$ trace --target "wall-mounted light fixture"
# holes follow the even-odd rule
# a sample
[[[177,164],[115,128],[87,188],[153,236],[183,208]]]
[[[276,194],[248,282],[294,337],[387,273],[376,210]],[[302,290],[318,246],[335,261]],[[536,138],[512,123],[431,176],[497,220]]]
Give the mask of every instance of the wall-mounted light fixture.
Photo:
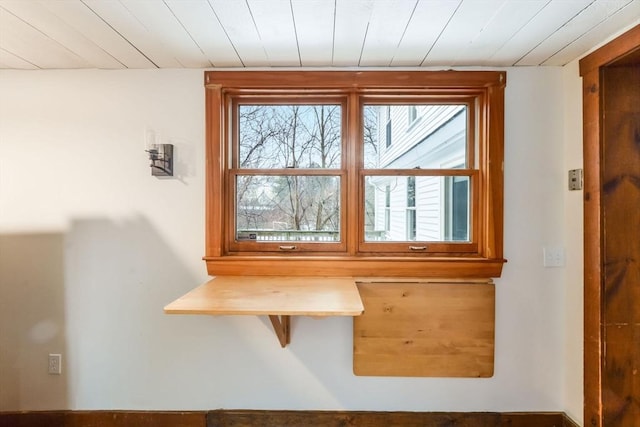
[[[152,176],[173,176],[173,144],[151,144],[146,152],[149,153],[150,164]]]

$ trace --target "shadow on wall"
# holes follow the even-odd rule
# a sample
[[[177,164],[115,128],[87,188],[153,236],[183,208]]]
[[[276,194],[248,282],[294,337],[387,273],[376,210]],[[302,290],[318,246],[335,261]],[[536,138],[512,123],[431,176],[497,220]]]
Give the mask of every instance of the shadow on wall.
[[[67,407],[68,375],[48,375],[48,354],[64,354],[66,348],[64,250],[64,235],[55,233],[21,234],[0,235],[0,410],[14,410],[24,408],[58,409]],[[61,366],[65,374],[65,359]]]
[[[161,309],[164,305],[193,286],[197,279],[179,260],[178,256],[144,217],[134,217],[115,222],[103,219],[75,220],[65,234],[0,234],[0,410],[37,410],[85,407],[111,407],[110,399],[127,391],[132,406],[147,407],[146,395],[162,381],[163,364],[172,363],[162,356],[169,345],[166,337],[179,333],[179,322],[171,322]],[[62,375],[47,375],[48,353],[62,353]]]

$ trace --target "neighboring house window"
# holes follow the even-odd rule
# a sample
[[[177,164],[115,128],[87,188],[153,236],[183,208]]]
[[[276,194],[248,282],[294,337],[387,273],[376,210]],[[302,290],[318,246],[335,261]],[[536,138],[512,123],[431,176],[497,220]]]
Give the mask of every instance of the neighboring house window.
[[[240,72],[206,71],[207,103],[207,251],[205,258],[210,274],[301,274],[355,275],[370,274],[395,275],[478,275],[491,278],[500,274],[502,262],[502,168],[504,72]],[[409,121],[391,137],[391,118],[409,107]],[[453,169],[440,166],[453,157],[463,159],[462,165]],[[389,262],[398,264],[397,269],[384,271]]]
[[[391,228],[390,226],[391,222],[391,190],[390,185],[385,185],[385,197],[384,220],[384,228],[385,232],[389,232]]]
[[[417,107],[414,105],[409,105],[408,107],[407,105],[408,117],[408,126],[410,126],[416,121],[418,116],[417,111]]]
[[[386,118],[385,123],[385,147],[388,148],[392,145],[392,129],[391,112],[391,108],[392,107],[388,106],[384,109]]]
[[[408,176],[407,179],[407,198],[406,221],[406,233],[408,241],[416,241],[416,178],[413,176]]]

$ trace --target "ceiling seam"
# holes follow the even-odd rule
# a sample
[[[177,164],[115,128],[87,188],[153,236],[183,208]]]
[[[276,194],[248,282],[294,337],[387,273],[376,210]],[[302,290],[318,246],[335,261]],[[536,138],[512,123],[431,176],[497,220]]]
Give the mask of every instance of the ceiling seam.
[[[571,22],[578,16],[583,13],[583,12],[594,4],[597,0],[593,0],[587,5],[571,17],[571,19],[567,20],[561,25],[543,39],[535,46],[528,51],[522,56],[514,62],[513,66],[517,66],[519,62],[520,62],[528,55],[532,52],[543,43],[547,40],[554,34]],[[547,57],[545,60],[538,64],[538,66],[543,63],[551,57]]]
[[[332,33],[332,40],[331,59],[331,63],[332,67],[334,65],[335,57],[335,46],[336,30],[337,8],[337,0],[334,0],[333,24]]]
[[[211,67],[214,67],[214,65],[205,53],[201,46],[198,43],[193,37],[189,31],[167,3],[166,0],[163,0],[164,5],[165,5],[171,14],[183,29],[185,32],[200,51]],[[175,59],[179,62],[180,62],[177,58]]]
[[[225,34],[226,37],[238,58],[242,66],[246,68],[246,66],[236,47],[228,33],[227,30],[220,19],[220,18],[215,10],[215,9],[211,3],[211,0],[207,0],[207,4],[208,4],[220,26]]]
[[[2,47],[0,47],[0,51],[1,50],[25,62],[30,64],[39,69],[41,69],[43,68],[34,63],[24,58],[19,55],[12,52]]]
[[[92,65],[88,61],[72,50],[56,40],[32,24],[26,21],[14,13],[9,10],[5,8],[0,6],[5,12],[13,16],[17,19],[33,29],[37,32],[41,34],[53,42],[58,45],[64,50],[70,53],[82,62]]]
[[[269,62],[269,65],[272,66],[271,62],[270,57],[262,39],[261,35],[254,16],[250,6],[248,2],[248,0],[245,0],[245,4],[248,10],[255,29],[258,36],[262,44],[262,48],[265,55],[265,56]]]
[[[293,5],[291,0],[289,0],[289,3],[291,16],[294,32],[298,57],[298,65],[302,67],[302,62],[300,48],[295,17],[293,9]]]
[[[548,0],[546,4],[542,7],[525,23],[515,32],[513,33],[509,39],[505,40],[505,42],[497,49],[495,51],[488,59],[490,60],[492,58],[511,40],[519,33],[531,23],[545,8],[550,4],[552,0]],[[515,63],[511,63],[511,67],[515,65]]]
[[[619,8],[613,13],[607,15],[597,23],[565,45],[565,46],[559,49],[555,52],[549,56],[542,62],[538,65],[544,65],[559,53],[566,49],[575,43],[589,33],[594,30],[608,20],[608,19],[617,14],[625,8],[629,6],[634,0],[630,0]],[[567,64],[564,62],[563,66]]]
[[[77,33],[84,39],[95,46],[110,57],[117,62],[122,65],[123,68],[129,68],[128,66],[104,48],[92,39],[86,37],[84,33],[55,12],[50,9],[46,6],[44,6],[51,14],[56,16],[60,21],[65,23],[68,27],[72,29]]]
[[[360,66],[362,60],[362,56],[364,51],[364,49],[366,42],[367,36],[369,29],[370,23],[370,19],[367,23],[367,24],[360,52],[358,60],[358,66]]]
[[[122,34],[117,30],[110,24],[100,15],[88,5],[86,3],[84,0],[79,1],[92,12],[110,28],[117,34],[133,48],[158,69],[161,68],[154,61],[145,54],[136,46]]]
[[[453,18],[454,17],[461,6],[463,0],[459,0],[459,2],[456,8],[447,21],[447,23],[445,24],[435,40],[423,58],[419,65],[420,66],[424,66],[425,61],[426,61],[428,56],[440,39]]]
[[[406,25],[400,38],[396,46],[396,47],[395,51],[387,65],[387,66],[391,66],[395,58],[397,52],[404,38],[415,13],[419,2],[419,0],[416,0],[413,8]]]

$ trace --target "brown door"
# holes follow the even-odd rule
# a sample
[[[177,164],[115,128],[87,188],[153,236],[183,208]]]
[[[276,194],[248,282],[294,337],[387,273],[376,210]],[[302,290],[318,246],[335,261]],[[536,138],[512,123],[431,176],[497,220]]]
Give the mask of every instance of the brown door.
[[[581,61],[584,88],[585,202],[585,426],[604,427],[640,427],[640,48],[640,26]]]

